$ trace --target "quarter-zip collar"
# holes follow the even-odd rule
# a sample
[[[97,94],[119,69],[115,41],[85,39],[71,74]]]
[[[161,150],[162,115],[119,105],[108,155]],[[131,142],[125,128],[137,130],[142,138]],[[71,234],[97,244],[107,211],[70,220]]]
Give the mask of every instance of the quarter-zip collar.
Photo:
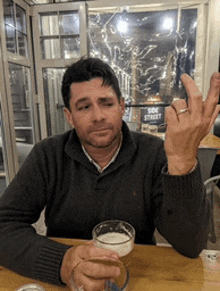
[[[116,169],[120,166],[126,162],[131,159],[136,149],[136,145],[132,135],[125,122],[123,122],[122,128],[122,132],[123,138],[121,146],[118,153],[116,153],[115,159],[111,162],[107,168],[105,168],[101,174],[103,175],[103,174]],[[94,164],[90,162],[89,158],[86,156],[84,152],[76,132],[74,128],[70,133],[69,138],[66,144],[65,149],[66,153],[73,159],[84,165],[86,167],[92,171],[95,172],[99,173],[99,172]]]

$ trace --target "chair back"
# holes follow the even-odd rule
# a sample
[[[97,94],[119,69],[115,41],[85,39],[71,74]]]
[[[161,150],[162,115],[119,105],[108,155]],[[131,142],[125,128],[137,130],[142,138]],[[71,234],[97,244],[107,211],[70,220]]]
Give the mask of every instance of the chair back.
[[[206,194],[208,201],[209,199],[210,211],[210,228],[209,239],[212,243],[216,243],[217,239],[215,229],[214,212],[214,205],[215,201],[214,196],[214,188],[217,183],[220,179],[220,175],[217,175],[206,180],[204,183],[206,190]]]
[[[203,182],[210,178],[211,174],[211,172],[216,156],[218,150],[214,148],[206,148],[200,147],[202,148],[198,148],[198,158],[200,165],[201,173]]]

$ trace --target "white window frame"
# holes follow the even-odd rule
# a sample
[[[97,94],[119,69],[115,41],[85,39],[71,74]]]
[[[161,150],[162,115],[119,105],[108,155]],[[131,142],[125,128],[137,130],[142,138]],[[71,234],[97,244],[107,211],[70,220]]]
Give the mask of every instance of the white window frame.
[[[40,108],[41,135],[42,139],[48,136],[46,124],[46,112],[44,95],[43,80],[43,73],[42,75],[43,68],[64,68],[71,64],[77,60],[76,58],[64,59],[42,59],[41,56],[40,38],[39,15],[42,12],[72,11],[77,10],[79,11],[80,27],[80,52],[81,56],[88,56],[87,31],[87,18],[86,16],[87,6],[85,2],[73,2],[69,3],[64,3],[48,4],[36,6],[32,6],[34,36],[33,41],[34,39],[35,60],[36,68],[36,79],[38,91],[38,101]]]
[[[35,102],[34,98],[34,91],[35,87],[34,78],[33,66],[32,49],[31,37],[30,24],[30,6],[21,0],[14,0],[12,1],[18,5],[26,11],[27,31],[28,42],[27,45],[28,53],[28,57],[25,57],[18,54],[14,54],[8,51],[6,45],[5,30],[4,17],[3,4],[3,0],[0,0],[0,21],[0,34],[2,54],[2,61],[0,57],[0,62],[2,62],[2,66],[3,70],[1,79],[3,79],[3,86],[2,88],[6,89],[1,94],[2,117],[3,121],[5,143],[6,153],[7,160],[5,161],[6,165],[6,180],[8,184],[13,179],[19,168],[18,162],[18,158],[16,140],[14,118],[13,107],[12,103],[10,82],[9,71],[9,63],[24,66],[30,68],[31,80],[31,85],[33,97],[31,101]],[[34,109],[32,113],[33,129],[33,135],[34,143],[36,136],[38,139],[38,132],[36,132],[35,124],[37,123],[34,112]],[[31,105],[33,109],[35,103]]]

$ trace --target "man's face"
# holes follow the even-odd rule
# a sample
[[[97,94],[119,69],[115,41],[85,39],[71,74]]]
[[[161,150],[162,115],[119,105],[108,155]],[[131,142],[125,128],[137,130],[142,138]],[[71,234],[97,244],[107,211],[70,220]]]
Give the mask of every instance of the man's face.
[[[89,81],[77,83],[73,83],[70,88],[70,111],[66,108],[64,109],[68,122],[74,127],[81,142],[85,146],[91,146],[97,148],[107,148],[120,138],[120,133],[122,125],[122,117],[124,113],[125,107],[123,98],[122,97],[119,103],[117,96],[112,87],[102,85],[103,80],[100,78],[96,78]]]

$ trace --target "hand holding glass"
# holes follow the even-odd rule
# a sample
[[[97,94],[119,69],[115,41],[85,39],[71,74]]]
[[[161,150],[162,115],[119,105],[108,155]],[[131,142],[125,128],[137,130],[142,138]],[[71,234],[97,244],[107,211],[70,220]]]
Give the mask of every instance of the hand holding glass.
[[[93,264],[94,268],[99,267],[101,272],[96,281],[96,287],[99,280],[102,285],[101,289],[98,287],[97,291],[99,290],[108,291],[127,291],[129,278],[129,272],[127,267],[131,260],[131,255],[133,248],[134,244],[135,232],[134,228],[129,224],[125,222],[121,221],[112,220],[110,221],[105,221],[101,223],[94,228],[92,233],[93,237],[94,245],[99,248],[111,250],[115,251],[119,254],[120,260],[109,260],[109,258],[103,257],[93,257],[84,260],[77,265],[73,270],[70,284],[73,291],[90,291],[88,287],[82,286],[82,281],[79,276],[85,272],[82,270],[88,270],[89,265]],[[116,265],[120,270],[120,275],[115,277],[110,275],[109,271],[107,271],[104,282],[103,281],[103,274],[108,268],[112,268],[114,266],[115,269]]]
[[[91,289],[82,285],[81,281],[78,276],[82,274],[84,269],[85,271],[87,268],[88,264],[92,263],[93,264],[98,264],[100,268],[100,272],[103,268],[110,267],[114,266],[119,268],[120,270],[120,274],[119,276],[114,278],[114,280],[109,278],[110,279],[106,279],[103,283],[103,279],[97,278],[98,281],[100,279],[100,283],[97,283],[100,285],[99,288],[96,281],[96,289],[93,288],[92,290],[103,291],[128,291],[127,287],[129,279],[129,274],[127,269],[125,265],[120,261],[111,261],[104,259],[106,258],[96,257],[98,258],[93,258],[86,260],[81,261],[74,269],[72,272],[72,275],[70,280],[71,288],[72,291],[91,291]]]

